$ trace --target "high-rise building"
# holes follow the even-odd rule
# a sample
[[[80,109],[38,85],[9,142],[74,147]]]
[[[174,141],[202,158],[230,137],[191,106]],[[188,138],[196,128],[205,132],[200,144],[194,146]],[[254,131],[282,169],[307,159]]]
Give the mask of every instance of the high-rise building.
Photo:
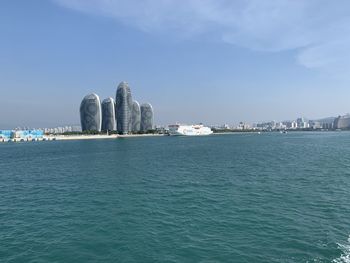
[[[121,82],[118,87],[117,90],[116,96],[117,118],[117,129],[118,133],[125,134],[126,134],[131,131],[131,120],[132,102],[132,98],[130,88],[127,82]]]
[[[142,104],[140,108],[141,108],[141,131],[147,131],[153,129],[153,123],[154,119],[153,112],[153,108],[150,103],[146,103]]]
[[[102,130],[107,131],[113,131],[117,129],[116,124],[115,107],[115,103],[114,99],[110,97],[102,101]]]
[[[139,103],[137,101],[133,101],[132,108],[132,123],[131,128],[132,132],[136,132],[140,131],[141,121],[141,111]]]
[[[102,118],[101,105],[99,96],[93,93],[84,97],[81,103],[80,108],[80,113],[81,125],[82,131],[86,131],[90,130],[93,131],[101,131]]]
[[[101,103],[99,97],[95,93],[85,96],[81,103],[80,107],[81,131],[93,130],[95,131],[108,130],[110,131],[117,130],[119,134],[127,134],[130,132],[146,131],[154,128],[153,119],[153,115],[154,115],[152,106],[148,103],[141,105],[136,101],[133,101],[130,88],[127,82],[121,82],[118,86],[116,93],[116,97],[115,101],[111,98],[107,98]]]
[[[350,115],[348,114],[343,116],[338,116],[334,121],[334,128],[337,129],[350,129]]]

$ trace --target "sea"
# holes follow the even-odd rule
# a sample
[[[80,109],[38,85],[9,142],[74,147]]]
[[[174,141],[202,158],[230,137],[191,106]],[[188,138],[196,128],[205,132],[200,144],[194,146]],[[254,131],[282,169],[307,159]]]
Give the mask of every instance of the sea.
[[[200,262],[250,262],[320,262],[339,263],[350,262],[350,132],[291,132],[285,133],[261,133],[229,134],[192,137],[177,137],[167,136],[91,140],[0,143],[0,262]]]

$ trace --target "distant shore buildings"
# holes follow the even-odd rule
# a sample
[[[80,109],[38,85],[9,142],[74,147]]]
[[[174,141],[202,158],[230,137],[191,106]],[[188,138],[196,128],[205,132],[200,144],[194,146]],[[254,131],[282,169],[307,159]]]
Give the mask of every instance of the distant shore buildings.
[[[337,116],[339,117],[335,118],[334,123],[334,127],[337,129],[350,129],[350,114],[347,114],[343,116]]]
[[[101,105],[99,96],[93,93],[86,96],[83,99],[80,106],[80,118],[82,131],[116,131],[120,134],[124,134],[141,132],[145,132],[154,128],[154,114],[152,105],[149,103],[145,103],[140,106],[140,104],[132,99],[131,90],[127,82],[123,82],[118,85],[115,100],[111,98],[104,99]]]
[[[338,118],[332,117],[315,120],[308,120],[303,117],[298,118],[294,120],[280,121],[272,121],[249,124],[241,121],[238,125],[230,125],[226,124],[222,125],[210,126],[215,130],[224,131],[228,131],[232,130],[237,131],[255,131],[253,130],[262,131],[272,131],[295,130],[299,130],[303,131],[310,130],[338,130],[336,129],[346,130],[350,129],[350,115],[343,116],[339,116]]]
[[[75,125],[73,126],[65,126],[50,128],[42,128],[41,130],[45,131],[44,132],[44,134],[55,134],[72,133],[80,133],[82,130],[80,125]]]
[[[0,130],[0,142],[9,141],[34,141],[43,139],[44,133],[44,131],[42,130]]]

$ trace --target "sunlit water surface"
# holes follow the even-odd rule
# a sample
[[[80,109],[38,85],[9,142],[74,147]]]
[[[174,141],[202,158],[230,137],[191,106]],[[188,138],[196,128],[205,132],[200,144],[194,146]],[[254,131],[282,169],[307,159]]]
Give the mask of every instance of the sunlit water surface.
[[[218,135],[203,137],[163,137],[129,138],[113,140],[63,141],[0,144],[0,262],[270,262],[350,262],[350,244],[348,240],[350,232],[350,132],[293,133],[284,134],[277,133]]]

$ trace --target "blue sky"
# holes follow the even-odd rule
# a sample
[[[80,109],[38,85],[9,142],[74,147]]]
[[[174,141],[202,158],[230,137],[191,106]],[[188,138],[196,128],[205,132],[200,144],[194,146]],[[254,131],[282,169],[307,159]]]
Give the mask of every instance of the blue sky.
[[[176,122],[201,122],[213,124],[293,119],[299,116],[310,118],[333,116],[350,112],[350,73],[350,17],[348,13],[350,6],[348,1],[240,0],[235,1],[223,0],[47,0],[5,0],[1,2],[0,15],[0,128],[10,128],[18,126],[48,127],[66,124],[79,124],[79,103],[87,93],[95,92],[103,99],[110,96],[114,97],[118,82],[125,80],[129,82],[135,100],[152,103],[158,125]]]

